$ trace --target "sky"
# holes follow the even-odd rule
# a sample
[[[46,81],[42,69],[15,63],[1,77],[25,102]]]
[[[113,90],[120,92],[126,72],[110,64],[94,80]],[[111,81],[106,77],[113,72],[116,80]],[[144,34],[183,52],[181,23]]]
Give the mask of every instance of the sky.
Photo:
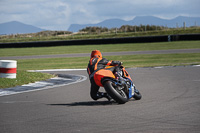
[[[17,21],[44,29],[49,30],[67,30],[71,24],[93,24],[98,23],[107,19],[111,19],[116,18],[126,20],[131,20],[137,16],[153,16],[162,18],[167,19],[172,19],[178,16],[200,17],[200,0],[0,0],[0,23],[3,23],[13,21]]]

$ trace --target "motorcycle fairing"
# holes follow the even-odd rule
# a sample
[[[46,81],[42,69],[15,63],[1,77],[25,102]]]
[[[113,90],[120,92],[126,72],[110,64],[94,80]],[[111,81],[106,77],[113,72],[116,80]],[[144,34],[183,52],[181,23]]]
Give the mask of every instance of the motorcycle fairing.
[[[122,70],[124,76],[130,80],[131,80],[132,83],[132,80],[130,76],[126,70],[125,71],[125,67],[123,67]]]
[[[114,66],[109,66],[107,67],[105,68],[107,69],[102,69],[98,71],[94,74],[94,78],[95,82],[98,86],[102,86],[103,87],[102,83],[102,79],[106,80],[104,81],[109,80],[113,82],[113,83],[117,85],[122,85],[120,84],[119,83],[112,80],[113,79],[115,79],[115,76],[111,70],[108,69],[113,67]],[[123,74],[125,77],[125,79],[129,80],[130,84],[129,89],[128,87],[128,92],[127,94],[129,99],[133,97],[134,95],[134,89],[135,91],[134,87],[135,87],[130,76],[127,71],[126,71],[124,67],[122,69]]]
[[[133,97],[134,95],[134,87],[131,83],[131,85],[129,89],[129,99]]]
[[[103,88],[103,86],[101,82],[102,78],[107,77],[111,78],[115,78],[114,73],[113,75],[112,71],[104,69],[102,69],[98,71],[94,74],[94,78],[95,82],[98,86],[102,86]]]

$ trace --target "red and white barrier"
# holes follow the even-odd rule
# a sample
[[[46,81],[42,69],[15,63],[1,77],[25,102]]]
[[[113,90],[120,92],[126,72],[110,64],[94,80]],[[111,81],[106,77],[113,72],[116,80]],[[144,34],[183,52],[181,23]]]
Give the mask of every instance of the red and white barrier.
[[[17,61],[13,60],[0,60],[0,78],[16,78],[17,68]]]

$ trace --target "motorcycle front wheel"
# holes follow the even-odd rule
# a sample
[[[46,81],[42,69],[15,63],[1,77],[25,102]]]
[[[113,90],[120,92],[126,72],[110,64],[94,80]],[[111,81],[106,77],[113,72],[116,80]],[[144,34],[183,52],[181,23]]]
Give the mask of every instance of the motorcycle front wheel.
[[[141,93],[136,89],[135,88],[135,93],[133,97],[135,100],[140,100],[142,97]]]
[[[126,103],[128,100],[128,98],[125,92],[122,90],[117,89],[114,85],[113,87],[113,83],[111,81],[107,81],[103,84],[105,89],[109,96],[110,95],[117,103],[122,104]]]

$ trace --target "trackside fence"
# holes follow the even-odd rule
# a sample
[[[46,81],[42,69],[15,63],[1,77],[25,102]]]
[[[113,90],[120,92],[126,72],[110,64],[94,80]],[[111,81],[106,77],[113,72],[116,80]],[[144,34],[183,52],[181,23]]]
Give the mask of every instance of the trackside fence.
[[[27,42],[9,43],[0,43],[0,48],[14,48],[31,47],[42,47],[59,46],[78,45],[83,45],[102,44],[110,44],[129,43],[138,43],[157,42],[162,42],[179,41],[198,40],[200,40],[200,34],[184,34],[180,35],[171,35],[153,36],[135,37],[114,38],[96,39],[75,40],[57,41],[45,41],[31,42]]]

